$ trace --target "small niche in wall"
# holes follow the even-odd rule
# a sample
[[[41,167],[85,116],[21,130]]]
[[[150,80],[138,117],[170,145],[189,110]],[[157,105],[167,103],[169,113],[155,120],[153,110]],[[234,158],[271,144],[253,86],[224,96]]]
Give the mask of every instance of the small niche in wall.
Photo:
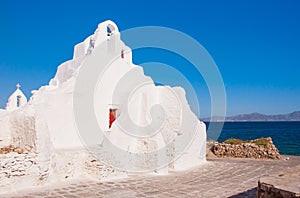
[[[123,60],[125,56],[124,55],[124,50],[122,50],[121,53],[121,57]]]

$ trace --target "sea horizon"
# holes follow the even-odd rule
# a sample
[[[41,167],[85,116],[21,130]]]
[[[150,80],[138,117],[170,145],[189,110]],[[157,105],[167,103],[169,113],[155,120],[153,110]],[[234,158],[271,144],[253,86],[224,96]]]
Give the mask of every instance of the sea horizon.
[[[261,138],[266,137],[271,137],[275,146],[279,149],[280,154],[285,155],[291,155],[300,156],[300,141],[296,141],[300,139],[300,121],[249,121],[245,122],[235,121],[231,121],[229,122],[225,122],[223,127],[221,133],[214,131],[213,127],[209,130],[209,124],[214,123],[222,124],[218,122],[205,122],[208,128],[207,135],[207,140],[215,140],[219,142],[222,142],[230,138],[234,138],[244,140],[248,140]]]

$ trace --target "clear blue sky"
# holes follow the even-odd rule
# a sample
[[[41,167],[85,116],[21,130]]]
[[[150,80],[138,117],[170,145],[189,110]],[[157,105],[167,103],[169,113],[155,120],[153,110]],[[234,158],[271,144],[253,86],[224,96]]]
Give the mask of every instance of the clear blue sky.
[[[26,95],[30,97],[30,91],[48,83],[54,75],[59,64],[72,58],[73,46],[94,32],[98,23],[108,19],[115,21],[121,30],[138,26],[154,25],[175,28],[188,34],[200,42],[209,52],[217,64],[223,77],[227,93],[227,111],[228,115],[243,113],[258,112],[269,114],[286,113],[300,109],[300,1],[296,0],[275,1],[271,0],[262,0],[196,1],[164,1],[160,0],[142,1],[50,1],[46,2],[41,0],[15,1],[3,0],[0,4],[0,107],[4,107],[7,99],[14,90],[16,82],[20,82]],[[177,62],[171,60],[172,56],[162,56],[147,49],[144,53],[137,51],[134,56],[135,63],[141,63],[145,61],[164,61],[171,64]],[[193,70],[185,70],[185,74],[197,90],[203,106],[209,106],[209,97],[203,90],[205,86],[201,79],[193,79]],[[202,116],[208,115],[209,109],[202,108]]]

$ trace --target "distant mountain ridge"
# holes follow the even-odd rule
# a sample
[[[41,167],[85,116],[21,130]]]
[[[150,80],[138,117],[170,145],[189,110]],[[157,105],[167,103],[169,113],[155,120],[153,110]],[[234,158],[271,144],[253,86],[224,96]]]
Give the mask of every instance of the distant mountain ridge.
[[[248,121],[300,121],[300,111],[296,111],[288,114],[286,114],[269,115],[258,113],[244,114],[233,116],[226,117],[226,121],[241,121],[239,122]],[[215,121],[221,120],[220,117],[213,117],[212,120]],[[210,121],[210,118],[204,118],[200,120],[206,121]]]

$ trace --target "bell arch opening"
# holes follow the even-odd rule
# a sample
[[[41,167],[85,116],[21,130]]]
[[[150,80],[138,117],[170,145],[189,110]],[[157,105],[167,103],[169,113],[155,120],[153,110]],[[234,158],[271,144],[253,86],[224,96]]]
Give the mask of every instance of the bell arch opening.
[[[116,30],[116,29],[112,24],[108,24],[107,27],[107,36],[109,36],[113,35],[113,34]]]

